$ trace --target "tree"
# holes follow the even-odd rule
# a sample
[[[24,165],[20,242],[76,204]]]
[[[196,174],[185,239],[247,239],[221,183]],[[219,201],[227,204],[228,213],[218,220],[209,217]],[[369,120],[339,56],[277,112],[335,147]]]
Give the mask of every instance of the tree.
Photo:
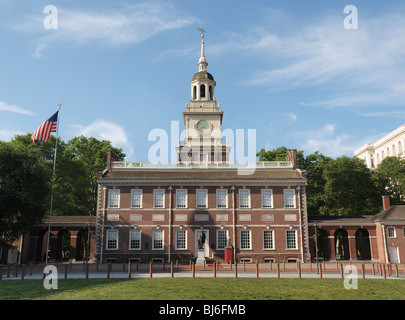
[[[380,198],[379,191],[372,178],[372,174],[363,161],[355,157],[351,158],[344,156],[328,162],[323,169],[323,178],[325,179],[324,196],[324,205],[319,207],[319,211],[321,215],[361,215],[374,214],[380,210]]]
[[[80,136],[72,139],[66,143],[59,138],[57,144],[57,151],[54,192],[53,215],[65,215],[69,216],[76,215],[83,216],[96,214],[97,200],[97,179],[100,171],[104,170],[106,166],[107,156],[107,152],[110,148],[118,157],[121,161],[125,156],[121,149],[112,147],[111,143],[108,141]],[[31,133],[26,135],[16,136],[10,143],[17,146],[24,146],[30,150],[35,150],[39,153],[46,163],[48,174],[52,175],[56,137],[51,135],[48,143],[37,141],[34,146],[30,140]]]
[[[38,151],[23,144],[14,144],[0,141],[0,247],[8,245],[17,239],[34,225],[39,223],[45,215],[49,209],[50,199],[50,175],[45,160]]]
[[[57,144],[57,153],[55,171],[54,197],[52,215],[90,215],[92,205],[86,197],[86,192],[82,192],[87,188],[88,183],[86,179],[84,164],[76,159],[69,153],[67,144],[59,138]],[[47,170],[48,174],[52,175],[55,149],[56,137],[51,135],[48,142],[38,141],[33,145],[30,139],[31,134],[28,134],[15,137],[10,143],[16,145],[26,146],[30,150],[36,150],[46,162]],[[51,175],[48,182],[52,182]]]
[[[381,191],[381,194],[390,195],[391,200],[393,204],[405,204],[405,160],[401,159],[397,157],[386,157],[378,166],[374,173],[374,180]]]
[[[119,161],[121,161],[126,157],[121,148],[116,148],[112,146],[110,141],[102,140],[98,140],[92,137],[88,138],[83,136],[79,137],[76,137],[68,141],[66,152],[70,157],[83,164],[84,170],[84,176],[87,182],[86,188],[82,189],[83,196],[90,204],[88,208],[90,215],[96,215],[97,203],[97,181],[100,172],[106,168],[107,160],[107,154],[108,150],[112,150],[116,155]]]
[[[326,182],[323,172],[326,165],[331,161],[333,161],[332,158],[325,156],[317,151],[312,154],[308,155],[305,159],[305,170],[307,170],[307,205],[308,215],[319,215],[319,208],[325,206],[324,190]]]

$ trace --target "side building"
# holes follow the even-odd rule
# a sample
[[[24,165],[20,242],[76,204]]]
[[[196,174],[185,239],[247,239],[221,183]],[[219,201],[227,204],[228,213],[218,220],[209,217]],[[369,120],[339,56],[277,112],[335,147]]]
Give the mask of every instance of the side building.
[[[383,161],[385,157],[394,156],[402,158],[405,158],[404,150],[405,144],[405,124],[402,125],[374,143],[369,143],[364,145],[358,149],[354,152],[354,156],[365,161],[366,164],[369,169],[373,169],[377,168],[379,164]]]

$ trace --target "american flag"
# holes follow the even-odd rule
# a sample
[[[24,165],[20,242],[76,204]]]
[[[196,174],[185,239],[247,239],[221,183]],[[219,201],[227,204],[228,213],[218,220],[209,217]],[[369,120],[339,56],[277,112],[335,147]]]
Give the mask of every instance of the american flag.
[[[35,141],[38,140],[46,142],[48,142],[49,138],[51,132],[56,132],[58,116],[59,110],[47,120],[32,134],[31,139],[32,143],[35,144]]]

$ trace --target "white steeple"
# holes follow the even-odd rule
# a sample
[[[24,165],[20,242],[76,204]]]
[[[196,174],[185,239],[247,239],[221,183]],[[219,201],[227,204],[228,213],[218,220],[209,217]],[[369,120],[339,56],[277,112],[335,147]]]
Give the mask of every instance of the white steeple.
[[[205,57],[205,49],[204,44],[205,46],[204,39],[204,34],[202,34],[201,37],[202,37],[201,46],[201,56],[198,63],[199,69],[199,71],[206,71],[208,64]]]

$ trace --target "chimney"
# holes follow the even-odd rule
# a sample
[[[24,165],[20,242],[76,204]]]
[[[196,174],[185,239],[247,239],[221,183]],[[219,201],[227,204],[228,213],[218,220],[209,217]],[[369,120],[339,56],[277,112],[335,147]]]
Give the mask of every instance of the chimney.
[[[116,161],[118,161],[118,159],[116,155],[114,154],[112,150],[108,150],[107,155],[107,163],[106,168],[107,170],[111,170],[111,162]]]
[[[292,149],[288,155],[287,154],[286,161],[292,161],[294,164],[294,169],[298,168],[297,155],[297,151],[296,149]]]
[[[391,204],[390,206],[390,199],[389,195],[384,195],[383,197],[382,195],[383,206],[383,210],[388,210],[386,209],[390,208]]]

